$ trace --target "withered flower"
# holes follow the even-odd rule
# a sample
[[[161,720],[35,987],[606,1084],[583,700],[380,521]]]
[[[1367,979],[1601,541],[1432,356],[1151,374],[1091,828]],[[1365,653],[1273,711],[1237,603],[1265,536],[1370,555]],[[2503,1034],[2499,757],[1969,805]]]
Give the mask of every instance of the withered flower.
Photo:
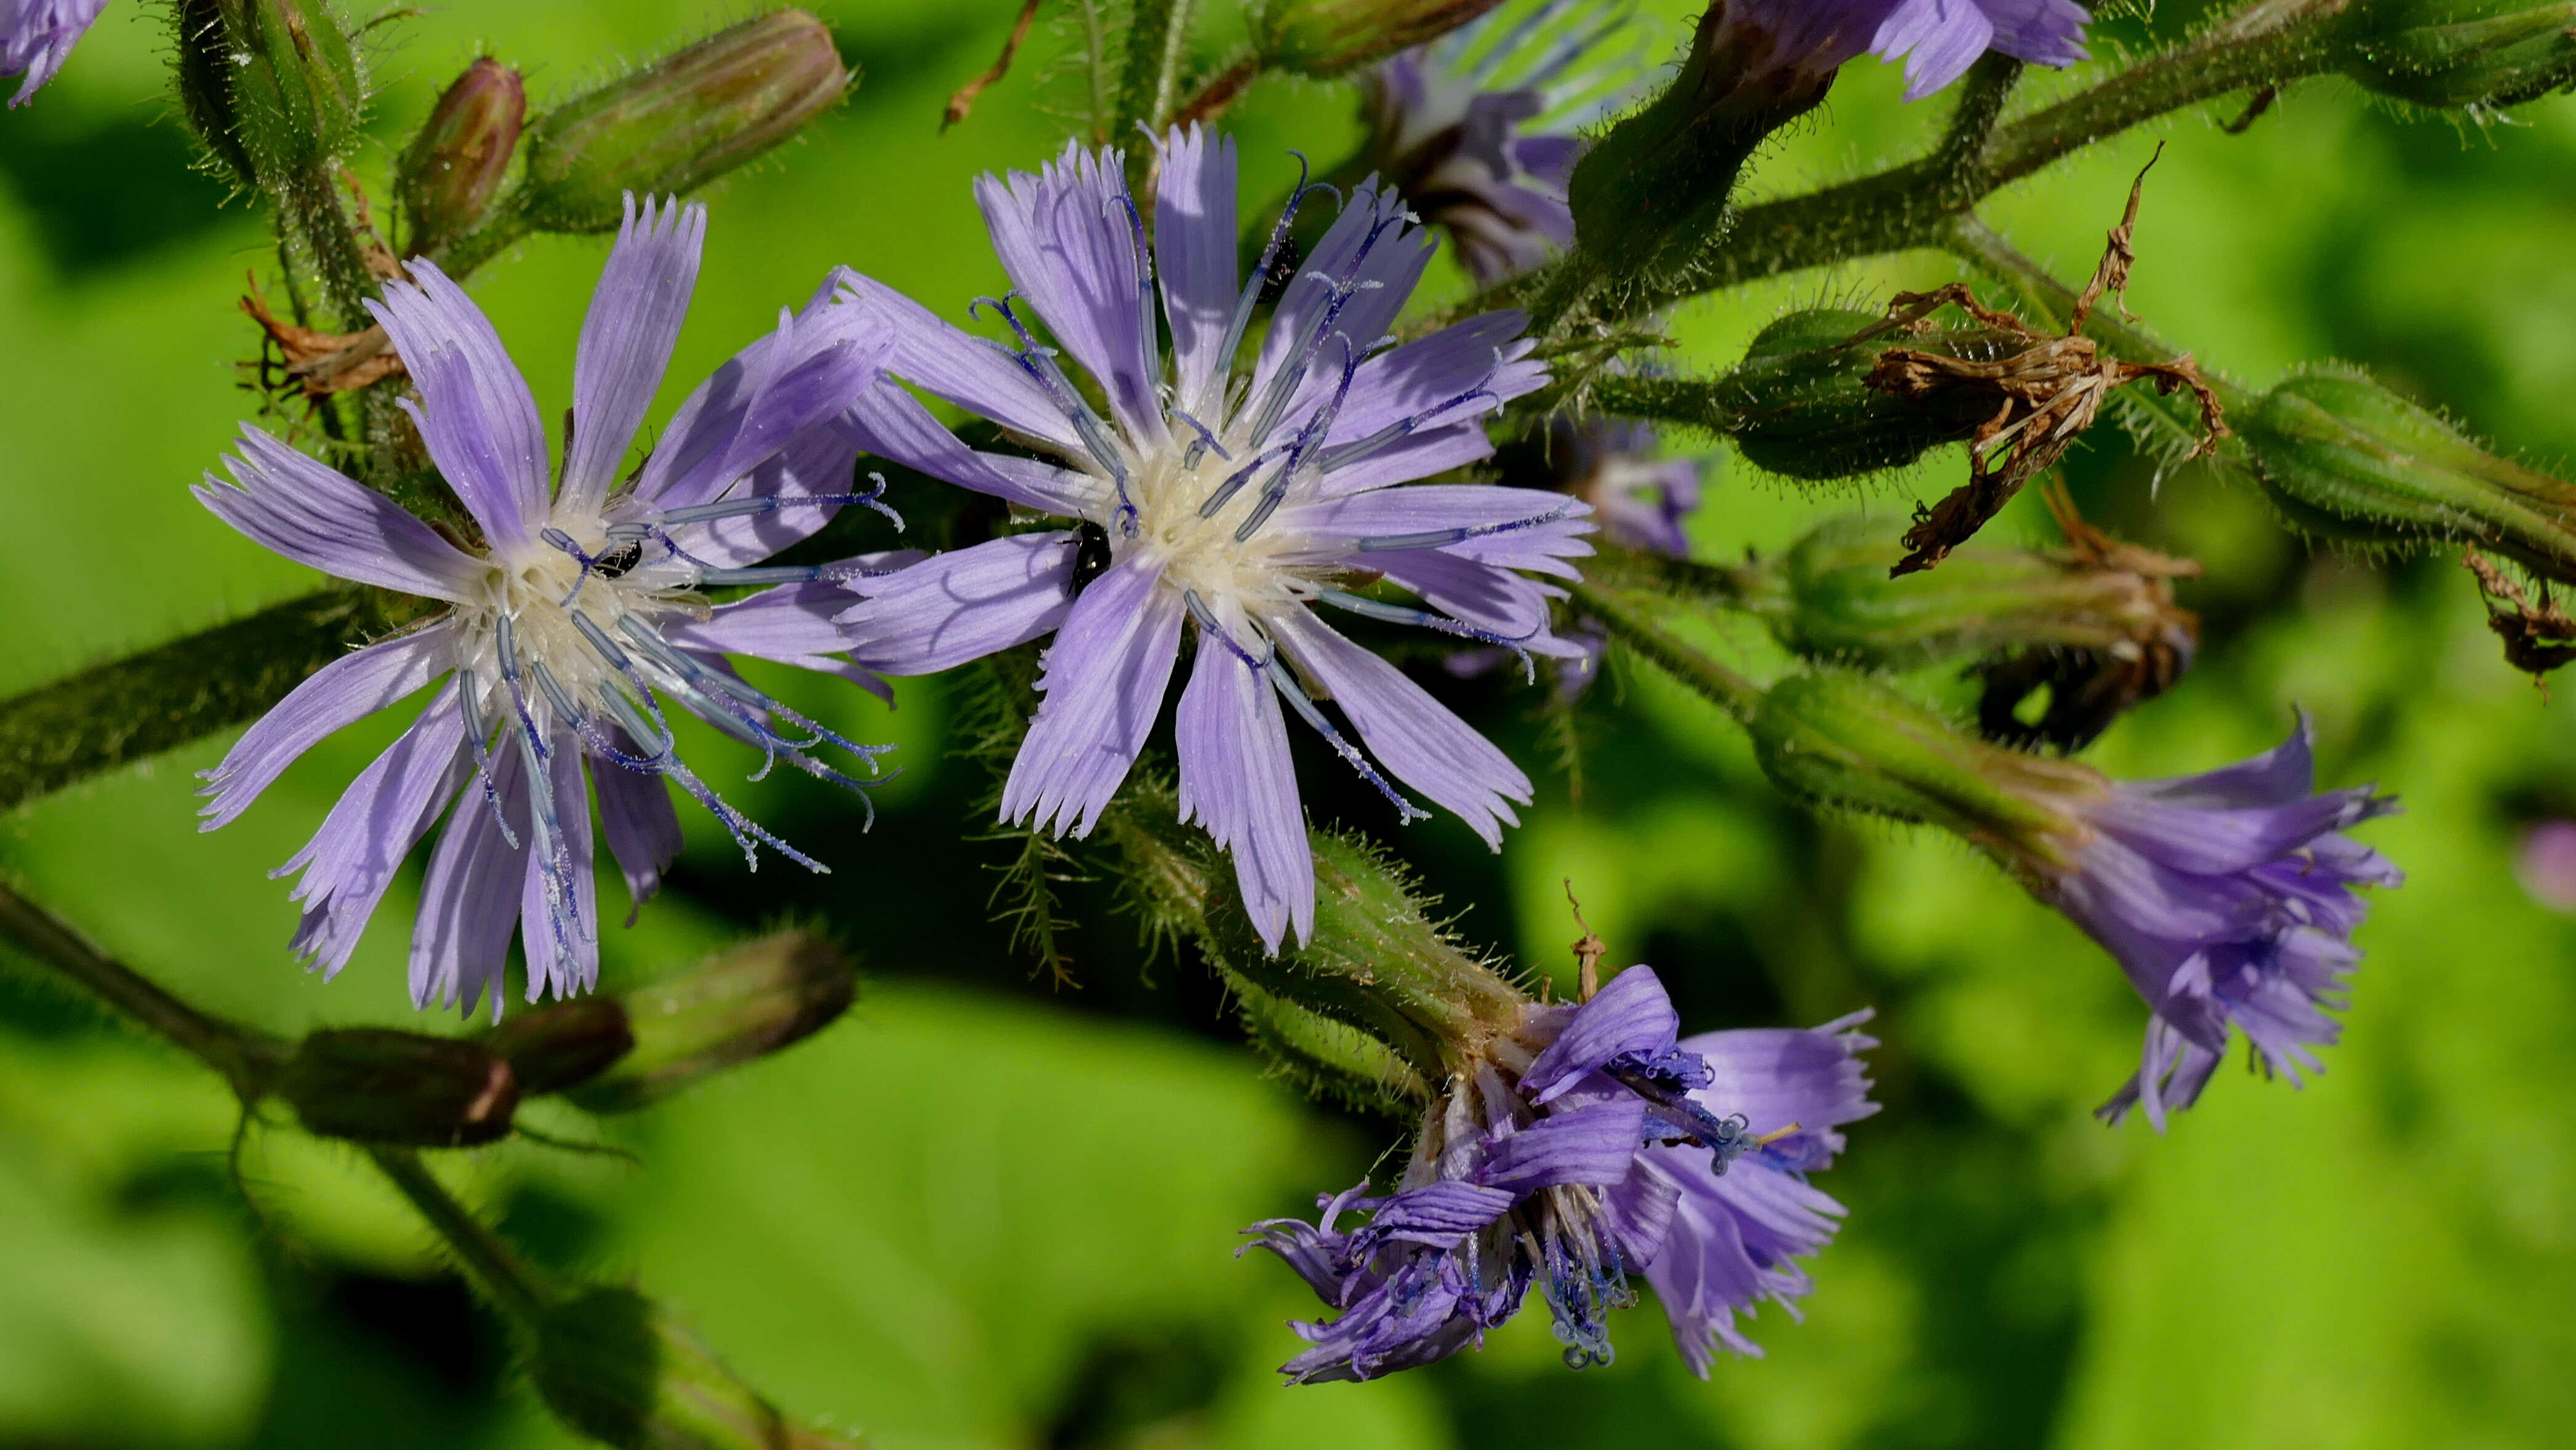
[[[2123,713],[2167,691],[2189,669],[2198,646],[2199,620],[2175,603],[2173,579],[2200,575],[2201,565],[2111,538],[2080,518],[2061,482],[2043,486],[2043,495],[2069,543],[2049,556],[2088,585],[2082,604],[2056,617],[2063,637],[2000,654],[1973,668],[1983,687],[1978,708],[1978,732],[1988,739],[2023,749],[2046,746],[2069,751],[2082,749]],[[2042,687],[2049,692],[2040,719],[2026,723],[2015,709]]]

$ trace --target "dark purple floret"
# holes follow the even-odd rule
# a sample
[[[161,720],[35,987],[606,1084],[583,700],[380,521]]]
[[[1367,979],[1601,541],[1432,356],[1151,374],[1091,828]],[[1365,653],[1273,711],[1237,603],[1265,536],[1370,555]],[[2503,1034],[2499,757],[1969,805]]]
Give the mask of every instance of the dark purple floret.
[[[2339,832],[2397,809],[2395,801],[2366,786],[2318,794],[2313,791],[2312,729],[2304,717],[2290,739],[2270,752],[2224,770],[2167,780],[2112,783],[2107,793],[2077,807],[2092,835],[2053,892],[2059,908],[2117,957],[2152,1011],[2140,1071],[2100,1109],[2114,1123],[2136,1106],[2161,1130],[2168,1110],[2191,1106],[2226,1053],[2231,1027],[2243,1033],[2262,1066],[2293,1081],[2323,1069],[2313,1050],[2337,1041],[2346,979],[2361,957],[2349,941],[2367,909],[2355,886],[2398,886],[2403,875],[2380,855]]]
[[[106,0],[0,0],[0,77],[17,76],[24,78],[10,103],[13,107],[25,104],[55,76],[74,46],[103,11]]]
[[[1758,1355],[1733,1322],[1765,1297],[1787,1306],[1810,1286],[1795,1261],[1829,1243],[1843,1209],[1803,1181],[1843,1148],[1839,1126],[1876,1111],[1857,1054],[1875,1044],[1854,1030],[1866,1013],[1809,1031],[1737,1031],[1676,1040],[1677,1019],[1655,973],[1640,965],[1618,975],[1586,1004],[1531,1007],[1522,1028],[1459,1078],[1425,1123],[1398,1193],[1371,1199],[1364,1185],[1319,1200],[1320,1221],[1272,1220],[1248,1231],[1294,1266],[1339,1317],[1295,1326],[1311,1347],[1281,1368],[1293,1382],[1369,1378],[1447,1357],[1513,1316],[1536,1290],[1573,1367],[1611,1362],[1607,1313],[1635,1301],[1630,1278],[1641,1274],[1662,1299],[1684,1357],[1704,1376],[1717,1344]],[[1369,1214],[1364,1226],[1341,1227],[1349,1213]]]

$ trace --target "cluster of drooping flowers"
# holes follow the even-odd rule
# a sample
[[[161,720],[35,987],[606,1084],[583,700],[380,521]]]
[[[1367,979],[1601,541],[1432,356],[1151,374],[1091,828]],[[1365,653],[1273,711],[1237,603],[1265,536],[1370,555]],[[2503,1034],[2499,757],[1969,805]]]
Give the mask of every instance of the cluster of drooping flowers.
[[[1742,1030],[1678,1038],[1679,1020],[1658,977],[1642,964],[1620,973],[1585,1003],[1533,1006],[1456,1073],[1443,1100],[1427,1115],[1396,1193],[1369,1198],[1366,1184],[1319,1199],[1319,1221],[1265,1221],[1248,1232],[1295,1268],[1339,1317],[1295,1327],[1312,1346],[1282,1367],[1293,1382],[1368,1378],[1448,1357],[1517,1314],[1534,1289],[1545,1304],[1569,1365],[1607,1364],[1613,1358],[1606,1313],[1633,1302],[1632,1273],[1656,1289],[1685,1360],[1705,1377],[1717,1346],[1758,1354],[1735,1322],[1765,1298],[1789,1306],[1811,1287],[1797,1260],[1829,1244],[1844,1210],[1804,1180],[1842,1151],[1841,1126],[1877,1111],[1858,1054],[1876,1044],[1857,1030],[1866,1012],[1809,1030]],[[1342,1227],[1351,1212],[1368,1214],[1364,1225]]]

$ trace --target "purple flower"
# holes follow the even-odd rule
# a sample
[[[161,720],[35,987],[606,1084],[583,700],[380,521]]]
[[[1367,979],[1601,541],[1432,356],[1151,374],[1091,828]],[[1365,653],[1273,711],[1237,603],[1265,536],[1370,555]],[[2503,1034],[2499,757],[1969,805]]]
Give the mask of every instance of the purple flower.
[[[1763,59],[1760,69],[1779,68],[1820,77],[1866,51],[1888,61],[1905,60],[1908,101],[1924,99],[1953,83],[1989,49],[2034,63],[2061,67],[2088,58],[2082,42],[2090,14],[2071,0],[1726,0],[1730,9],[1719,37]]]
[[[1640,68],[1635,56],[1603,57],[1604,43],[1629,29],[1634,8],[1623,0],[1545,0],[1538,4],[1503,8],[1428,45],[1398,53],[1362,75],[1362,118],[1369,132],[1358,165],[1385,177],[1426,223],[1446,230],[1462,264],[1479,287],[1534,269],[1573,240],[1574,224],[1564,188],[1583,147],[1578,131],[1623,105]]]
[[[1856,1031],[1866,1012],[1810,1030],[1724,1031],[1677,1041],[1678,1018],[1652,969],[1632,966],[1582,1006],[1539,1006],[1453,1083],[1445,1101],[1427,1117],[1398,1193],[1371,1199],[1363,1186],[1319,1200],[1319,1221],[1272,1220],[1246,1231],[1297,1269],[1339,1317],[1294,1327],[1312,1346],[1281,1368],[1293,1382],[1369,1378],[1447,1357],[1514,1315],[1534,1287],[1546,1304],[1571,1366],[1610,1363],[1606,1311],[1634,1301],[1627,1275],[1640,1271],[1662,1300],[1684,1358],[1705,1378],[1716,1346],[1759,1355],[1734,1322],[1765,1298],[1789,1307],[1812,1286],[1795,1260],[1828,1244],[1844,1210],[1804,1181],[1843,1149],[1839,1126],[1877,1111],[1858,1054],[1876,1043]],[[1340,1220],[1355,1211],[1370,1218],[1346,1230]]]
[[[2114,1123],[2137,1105],[2160,1130],[2168,1110],[2191,1106],[2226,1052],[2231,1027],[2241,1030],[2268,1070],[2299,1079],[2323,1068],[2311,1049],[2337,1041],[2344,980],[2360,959],[2349,939],[2367,911],[2355,885],[2398,886],[2403,876],[2378,853],[2338,833],[2397,807],[2368,786],[2314,794],[2311,727],[2303,716],[2291,738],[2270,752],[2223,770],[2169,780],[2116,782],[2073,807],[2088,832],[2071,866],[2043,893],[2118,959],[2151,1009],[2140,1071],[2100,1109]]]
[[[2559,913],[2576,913],[2576,821],[2554,818],[2537,822],[2522,836],[2516,858],[2514,873],[2528,895],[2537,903]]]
[[[300,755],[331,732],[438,683],[413,725],[348,788],[311,842],[287,864],[305,911],[292,948],[327,975],[337,973],[410,850],[447,814],[428,872],[409,962],[413,1001],[475,1004],[489,986],[495,1015],[513,928],[523,933],[530,999],[589,989],[598,973],[591,806],[639,908],[682,843],[667,783],[676,783],[718,817],[751,859],[758,841],[822,870],[723,803],[678,757],[667,707],[674,705],[764,754],[855,790],[859,783],[806,753],[827,741],[870,763],[881,748],[855,745],[748,685],[724,660],[737,653],[838,673],[881,691],[882,683],[835,656],[847,647],[830,619],[847,600],[834,582],[871,561],[818,568],[752,567],[820,527],[843,502],[857,447],[834,421],[874,376],[881,350],[852,330],[853,311],[819,297],[702,383],[633,468],[629,453],[664,374],[698,274],[705,209],[632,201],[581,332],[561,472],[550,488],[547,440],[528,386],[476,304],[424,259],[374,305],[421,395],[404,403],[461,512],[427,523],[325,465],[248,426],[228,484],[209,476],[195,494],[219,517],[265,547],[342,578],[445,602],[428,622],[346,656],[314,675],[252,727],[206,778],[205,830],[231,822]],[[710,604],[704,587],[776,584],[730,603]]]
[[[1007,346],[965,334],[871,280],[847,277],[843,293],[873,312],[892,341],[888,372],[997,423],[1059,462],[971,451],[891,381],[877,387],[853,414],[869,448],[906,465],[1077,526],[1008,535],[851,588],[866,600],[843,616],[854,649],[889,674],[926,674],[1052,633],[1038,710],[1004,787],[1003,818],[1086,835],[1123,781],[1160,709],[1189,623],[1198,647],[1177,711],[1180,809],[1233,855],[1246,907],[1267,946],[1311,930],[1315,878],[1285,727],[1294,713],[1412,818],[1397,781],[1455,812],[1494,846],[1531,784],[1502,753],[1395,668],[1322,622],[1316,605],[1542,654],[1568,650],[1549,633],[1550,588],[1518,571],[1574,577],[1568,559],[1589,554],[1587,506],[1548,491],[1462,484],[1397,487],[1490,455],[1480,418],[1544,382],[1515,313],[1489,313],[1401,346],[1379,348],[1429,258],[1430,244],[1392,191],[1363,184],[1281,295],[1246,379],[1232,370],[1282,238],[1311,189],[1300,188],[1253,274],[1237,276],[1234,147],[1195,129],[1173,133],[1163,155],[1151,252],[1117,152],[1070,148],[1041,174],[983,179],[978,192],[1014,296],[988,305],[1018,338]],[[1019,313],[1021,299],[1098,385],[1107,416],[1085,399]],[[1419,598],[1422,607],[1389,600],[1379,581]]]
[[[20,76],[24,79],[10,103],[13,107],[25,104],[58,72],[71,50],[103,10],[106,0],[0,0],[0,77]]]

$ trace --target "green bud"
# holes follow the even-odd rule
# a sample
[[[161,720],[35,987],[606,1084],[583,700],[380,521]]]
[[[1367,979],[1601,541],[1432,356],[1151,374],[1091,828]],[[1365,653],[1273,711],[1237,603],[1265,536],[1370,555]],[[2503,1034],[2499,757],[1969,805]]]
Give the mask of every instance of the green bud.
[[[537,1325],[531,1377],[547,1406],[577,1431],[620,1450],[842,1450],[843,1443],[794,1424],[758,1392],[730,1373],[704,1344],[658,1304],[628,1289],[597,1286],[545,1308]]]
[[[566,1093],[580,1107],[603,1114],[636,1110],[668,1097],[709,1076],[798,1042],[837,1020],[856,998],[856,973],[846,957],[822,938],[800,930],[766,936],[718,955],[695,970],[619,997],[634,1047],[606,1071]]]
[[[520,1091],[508,1062],[479,1042],[385,1029],[361,1028],[316,1030],[301,1041],[278,1077],[277,1092],[292,1106],[304,1128],[317,1135],[369,1143],[422,1147],[460,1147],[492,1142],[509,1134]]]
[[[527,131],[526,207],[528,223],[544,231],[585,232],[613,229],[622,219],[625,194],[686,193],[765,153],[839,101],[851,84],[826,26],[804,11],[786,10],[741,23],[556,108],[539,118]]]
[[[489,57],[479,58],[450,86],[405,151],[397,170],[396,188],[407,230],[405,255],[435,255],[444,243],[471,230],[484,218],[509,168],[527,113],[525,90],[521,74]]]
[[[1252,21],[1257,56],[1265,67],[1317,78],[1334,78],[1455,30],[1497,7],[1502,0],[1270,0]]]
[[[1685,264],[1725,230],[1731,196],[1747,161],[1769,135],[1822,102],[1840,64],[1868,43],[1856,14],[1835,31],[1786,14],[1774,0],[1710,0],[1681,67],[1665,90],[1596,139],[1570,176],[1568,193],[1580,251],[1613,278],[1644,278]]]
[[[1942,827],[1992,855],[2036,889],[2072,866],[2085,832],[2070,806],[2108,790],[2099,774],[2073,762],[2026,755],[1987,744],[1886,685],[1853,671],[1821,670],[1784,679],[1770,688],[1748,725],[1760,766],[1782,791],[1807,803]]]
[[[2472,543],[2514,559],[2544,578],[2576,583],[2576,486],[2494,456],[2465,438],[2449,424],[2357,372],[2323,371],[2291,379],[2273,390],[2239,427],[2265,492],[2293,525],[2313,534],[2370,547],[2401,547],[2437,539]]]
[[[636,1044],[623,1003],[607,996],[567,999],[509,1017],[482,1038],[485,1046],[508,1062],[524,1098],[563,1092],[597,1078],[629,1053]]]
[[[363,118],[367,92],[364,66],[348,28],[328,0],[180,0],[171,8],[177,29],[176,75],[183,113],[217,164],[239,185],[279,191],[337,158],[353,142]]]
[[[2535,99],[2553,90],[2576,87],[2576,0],[2356,0],[2341,27],[2348,50],[2343,72],[2375,93],[2430,107],[2473,108],[2508,106]]]
[[[1892,345],[1979,361],[2000,359],[2028,345],[1998,332],[1981,329],[1938,329],[1852,341],[1886,320],[1878,314],[1817,308],[1785,316],[1758,333],[1743,364],[1719,383],[1713,397],[1726,414],[1725,427],[1749,461],[1773,473],[1797,479],[1824,480],[1845,478],[1910,464],[1932,448],[1967,439],[1993,410],[1991,402],[1957,389],[1920,397],[1899,397],[1866,385],[1881,351]]]

